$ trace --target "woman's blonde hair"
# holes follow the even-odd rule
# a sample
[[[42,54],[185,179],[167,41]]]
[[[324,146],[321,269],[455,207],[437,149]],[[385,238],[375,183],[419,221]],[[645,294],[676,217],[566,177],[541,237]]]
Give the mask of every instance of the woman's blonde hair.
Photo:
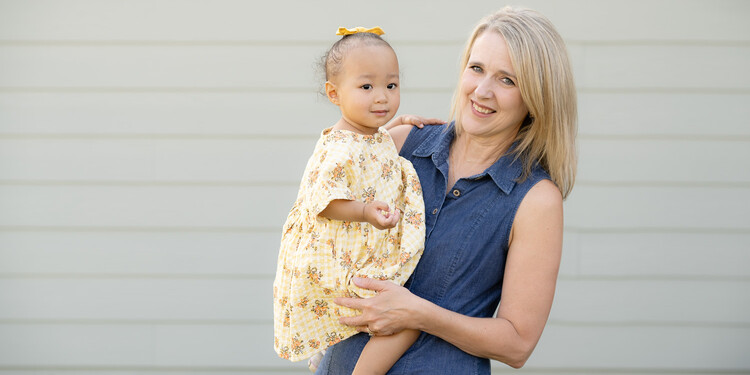
[[[466,45],[461,62],[461,75],[465,71],[473,45],[478,36],[488,30],[497,32],[505,39],[521,96],[529,111],[517,135],[515,148],[511,150],[524,165],[521,181],[528,177],[533,167],[538,163],[548,172],[564,198],[568,196],[574,184],[577,160],[575,139],[577,132],[577,100],[572,71],[564,41],[549,20],[538,12],[529,9],[506,7],[484,18],[475,28]],[[456,131],[461,132],[460,81],[454,95],[451,116],[456,122]]]

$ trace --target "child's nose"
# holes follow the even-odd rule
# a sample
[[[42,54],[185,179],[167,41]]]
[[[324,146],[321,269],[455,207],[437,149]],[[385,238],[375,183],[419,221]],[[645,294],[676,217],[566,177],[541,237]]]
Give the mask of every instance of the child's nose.
[[[388,101],[387,93],[386,92],[382,90],[378,90],[378,94],[377,94],[375,99],[376,103],[384,103]]]

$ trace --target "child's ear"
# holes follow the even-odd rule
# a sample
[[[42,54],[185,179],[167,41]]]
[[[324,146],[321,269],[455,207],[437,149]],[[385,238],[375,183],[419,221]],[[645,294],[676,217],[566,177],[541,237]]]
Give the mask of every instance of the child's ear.
[[[325,91],[328,98],[333,104],[338,105],[339,105],[339,100],[335,85],[331,82],[326,80],[325,85]]]

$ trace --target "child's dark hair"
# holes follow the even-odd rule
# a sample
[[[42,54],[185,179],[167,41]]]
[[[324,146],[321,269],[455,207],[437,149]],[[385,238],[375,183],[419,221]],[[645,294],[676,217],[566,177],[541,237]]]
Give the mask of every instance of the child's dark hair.
[[[320,64],[320,68],[325,74],[325,80],[328,81],[340,73],[343,61],[348,51],[357,46],[382,45],[393,49],[388,42],[383,39],[377,34],[368,32],[361,32],[344,36],[336,42],[330,48],[321,59]]]

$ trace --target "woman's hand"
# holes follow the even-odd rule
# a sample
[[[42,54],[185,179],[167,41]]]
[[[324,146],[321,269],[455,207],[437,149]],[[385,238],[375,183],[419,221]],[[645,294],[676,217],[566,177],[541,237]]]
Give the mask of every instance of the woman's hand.
[[[366,278],[353,278],[354,284],[362,288],[377,291],[377,296],[363,299],[359,298],[335,298],[333,303],[362,311],[360,315],[353,317],[343,317],[338,320],[342,324],[355,327],[360,332],[366,332],[380,336],[390,335],[406,329],[418,329],[419,315],[419,306],[424,300],[414,295],[405,288],[392,282]]]
[[[423,128],[425,124],[430,125],[436,125],[445,124],[446,122],[442,120],[434,118],[429,118],[413,115],[402,115],[397,117],[388,124],[382,127],[388,131],[396,147],[397,151],[400,151],[413,126],[420,128]],[[400,126],[402,125],[409,125],[407,126]]]
[[[420,116],[406,114],[408,115],[401,115],[397,117],[383,127],[385,130],[389,130],[397,126],[402,125],[412,125],[422,129],[426,125],[433,125],[444,124],[447,122],[441,119],[433,118],[428,118]]]

